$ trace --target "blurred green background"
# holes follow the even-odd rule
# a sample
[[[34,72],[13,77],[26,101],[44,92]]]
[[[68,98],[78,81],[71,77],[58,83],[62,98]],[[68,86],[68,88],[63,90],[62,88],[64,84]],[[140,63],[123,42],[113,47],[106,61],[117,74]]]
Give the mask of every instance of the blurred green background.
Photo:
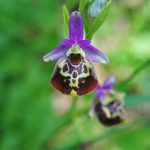
[[[101,125],[96,118],[89,119],[87,114],[92,98],[92,94],[79,98],[74,111],[70,109],[72,101],[71,97],[63,95],[58,92],[53,90],[49,82],[50,77],[54,68],[55,62],[44,63],[42,60],[44,54],[59,44],[61,38],[67,37],[63,23],[62,4],[65,2],[70,12],[78,9],[78,0],[1,0],[0,3],[0,150],[97,150],[101,149],[106,150],[149,150],[150,148],[150,65],[149,59],[150,59],[150,0],[113,0],[107,19],[95,35],[92,41],[93,44],[107,54],[110,59],[110,63],[106,65],[96,65],[98,77],[101,83],[108,75],[112,74],[116,75],[119,83],[129,78],[134,71],[135,78],[125,87],[121,85],[123,91],[128,92],[125,101],[128,114],[128,123],[117,127],[107,128]]]

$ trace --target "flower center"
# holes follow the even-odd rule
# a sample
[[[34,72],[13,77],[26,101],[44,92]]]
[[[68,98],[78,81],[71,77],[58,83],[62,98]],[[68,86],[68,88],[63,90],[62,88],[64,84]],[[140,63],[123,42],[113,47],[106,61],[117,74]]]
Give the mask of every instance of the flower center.
[[[76,65],[78,65],[83,59],[83,57],[79,54],[70,54],[70,56],[68,57],[71,63],[71,64]]]

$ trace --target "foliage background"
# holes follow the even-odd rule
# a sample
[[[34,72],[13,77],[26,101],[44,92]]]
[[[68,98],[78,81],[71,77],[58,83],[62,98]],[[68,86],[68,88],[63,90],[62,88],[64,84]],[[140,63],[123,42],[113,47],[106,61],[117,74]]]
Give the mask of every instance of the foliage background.
[[[91,94],[78,99],[76,106],[73,111],[70,109],[72,101],[70,97],[62,95],[52,89],[49,80],[56,62],[44,63],[41,57],[49,50],[59,44],[61,38],[66,37],[62,16],[62,4],[65,2],[70,11],[77,10],[79,1],[75,0],[68,1],[56,0],[1,0],[0,3],[0,149],[5,150],[94,150],[100,149],[107,150],[146,150],[150,149],[150,129],[149,125],[150,121],[150,67],[149,63],[150,55],[150,12],[150,1],[146,0],[135,0],[131,1],[123,0],[113,0],[110,12],[106,20],[94,37],[92,41],[96,46],[104,51],[110,57],[110,63],[107,65],[95,65],[101,83],[109,74],[116,74],[119,83],[129,78],[132,73],[138,68],[142,66],[139,71],[135,72],[135,78],[131,80],[128,84],[124,83],[120,86],[122,90],[128,92],[125,101],[128,113],[128,122],[127,124],[111,128],[107,128],[101,125],[96,118],[89,119],[87,115],[88,109],[93,95]],[[148,61],[144,66],[142,64]]]

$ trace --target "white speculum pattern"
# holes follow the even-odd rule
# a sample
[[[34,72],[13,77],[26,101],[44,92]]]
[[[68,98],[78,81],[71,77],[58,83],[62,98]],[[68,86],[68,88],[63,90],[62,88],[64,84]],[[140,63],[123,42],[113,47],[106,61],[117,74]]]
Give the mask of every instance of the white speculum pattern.
[[[72,65],[68,60],[67,62],[65,58],[61,63],[58,64],[58,65],[61,70],[60,69],[60,74],[64,76],[65,77],[70,77],[69,79],[70,83],[69,85],[70,87],[74,87],[79,88],[79,79],[81,78],[85,78],[89,76],[90,74],[90,69],[92,66],[92,64],[86,60],[85,60],[78,65]],[[67,67],[67,71],[64,71],[63,69],[66,64]],[[84,64],[86,68],[86,73],[85,71]],[[84,80],[81,82],[83,83],[86,81]],[[65,83],[65,78],[64,81]],[[77,75],[74,75],[75,74]]]
[[[83,54],[83,50],[81,49],[76,45],[74,46],[69,50],[69,54],[68,56],[72,54],[80,54],[83,58],[78,65],[73,65],[70,61],[69,59],[62,59],[58,64],[59,69],[60,67],[60,74],[65,77],[68,77],[69,83],[70,81],[69,85],[70,87],[74,87],[79,88],[79,80],[81,78],[83,79],[80,82],[82,82],[84,85],[85,80],[84,79],[85,78],[89,76],[90,76],[90,70],[93,66],[89,61],[85,59],[85,54]],[[66,82],[66,79],[64,79],[64,82]]]

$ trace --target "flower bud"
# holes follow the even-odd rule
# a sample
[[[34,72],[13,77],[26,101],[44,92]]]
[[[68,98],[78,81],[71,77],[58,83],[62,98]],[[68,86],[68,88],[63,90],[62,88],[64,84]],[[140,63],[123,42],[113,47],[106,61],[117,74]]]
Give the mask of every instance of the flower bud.
[[[88,10],[88,14],[92,17],[96,17],[101,11],[104,6],[107,2],[109,0],[94,0],[92,4],[89,6]],[[90,0],[90,2],[91,2],[91,1]]]

